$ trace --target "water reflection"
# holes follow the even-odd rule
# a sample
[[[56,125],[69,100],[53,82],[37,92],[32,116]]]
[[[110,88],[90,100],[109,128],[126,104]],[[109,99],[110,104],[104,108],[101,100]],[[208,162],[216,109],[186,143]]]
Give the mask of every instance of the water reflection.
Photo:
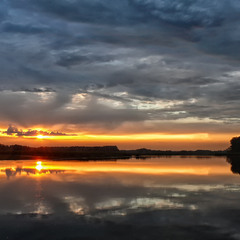
[[[225,158],[218,157],[206,158],[189,158],[174,157],[170,158],[155,158],[143,160],[133,159],[129,161],[103,162],[89,162],[65,161],[61,162],[47,161],[0,161],[0,226],[3,224],[10,239],[16,239],[11,235],[10,226],[6,225],[8,221],[12,224],[19,221],[12,216],[24,219],[19,224],[18,233],[31,226],[44,224],[45,232],[48,226],[52,227],[48,232],[55,231],[56,235],[51,236],[51,239],[113,239],[138,239],[157,239],[161,236],[168,239],[173,230],[187,239],[198,239],[192,235],[186,238],[187,234],[193,233],[201,229],[199,236],[209,239],[230,239],[233,234],[239,234],[238,219],[240,219],[240,208],[239,204],[240,192],[240,177],[231,173]],[[130,226],[134,231],[132,236],[124,226]],[[220,235],[224,232],[231,235],[225,238]],[[41,239],[38,234],[28,239]],[[113,230],[117,232],[119,228],[121,233],[111,235]],[[162,235],[166,229],[171,229],[166,235]],[[140,234],[139,226],[145,230]],[[205,229],[201,226],[208,226],[210,230]],[[6,239],[1,237],[2,233],[0,229],[0,239]],[[158,231],[153,227],[157,226]],[[110,225],[112,229],[109,233]],[[183,230],[187,228],[187,233]]]
[[[65,171],[66,170],[51,169],[47,169],[42,166],[42,162],[41,161],[37,161],[39,162],[36,162],[36,166],[32,168],[33,167],[25,168],[19,167],[13,168],[9,168],[1,169],[1,172],[5,172],[7,179],[9,179],[12,177],[16,177],[18,174],[19,176],[23,173],[25,173],[28,175],[34,175],[51,174],[55,174],[64,173]]]
[[[238,155],[234,156],[228,156],[227,161],[228,162],[231,164],[231,171],[235,174],[240,174],[240,156],[236,156]]]

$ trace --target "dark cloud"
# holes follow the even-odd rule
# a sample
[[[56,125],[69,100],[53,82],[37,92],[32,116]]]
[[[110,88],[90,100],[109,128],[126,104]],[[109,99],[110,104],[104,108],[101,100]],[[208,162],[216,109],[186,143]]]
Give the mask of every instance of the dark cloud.
[[[38,34],[42,33],[46,31],[46,29],[42,29],[42,28],[29,25],[24,25],[14,24],[9,22],[2,24],[2,31],[10,33],[14,33],[31,34]]]
[[[108,62],[112,60],[112,57],[110,56],[103,56],[85,55],[63,55],[57,62],[58,65],[68,67],[74,65],[84,64],[99,63],[99,62],[101,63]]]
[[[177,26],[184,27],[200,27],[220,25],[223,20],[225,16],[221,14],[225,12],[224,6],[229,8],[229,2],[225,1],[218,2],[214,1],[209,2],[209,1],[198,0],[196,1],[192,0],[188,0],[180,2],[177,0],[170,1],[164,0],[134,0],[135,4],[141,6],[141,10],[149,12],[150,15],[158,19]]]
[[[8,10],[9,12],[8,3],[6,0],[4,0],[1,2],[0,15],[0,23],[5,20],[8,16]]]
[[[53,89],[48,87],[46,88],[40,88],[26,89],[22,89],[20,90],[26,92],[41,93],[48,93],[57,92]]]
[[[124,0],[120,2],[107,0],[103,1],[95,0],[90,2],[85,0],[80,2],[76,1],[56,0],[51,1],[41,0],[37,1],[23,0],[20,2],[16,0],[11,0],[11,5],[20,8],[28,8],[34,10],[40,10],[45,13],[52,14],[60,18],[71,21],[112,24],[124,24],[144,22],[160,20],[172,24],[182,27],[195,27],[215,26],[220,24],[223,20],[234,17],[230,13],[230,11],[235,14],[234,7],[236,7],[236,0],[227,1],[225,0],[221,2],[217,1],[197,0],[199,1],[188,0],[180,3],[179,1],[175,0],[170,2],[166,0],[138,0],[130,1]]]
[[[182,120],[187,117],[200,120],[204,118],[237,124],[239,113],[238,107],[239,85],[239,54],[237,50],[239,43],[239,19],[240,5],[237,0],[224,1],[190,0],[180,2],[176,0],[170,1],[164,0],[82,1],[10,0],[1,2],[0,19],[0,72],[1,93],[0,100],[1,122],[9,122],[29,128],[32,124],[72,124],[77,126],[84,124],[100,125],[107,129],[112,129],[130,122],[161,121],[169,119]],[[82,101],[76,101],[77,94],[85,94]]]
[[[78,1],[73,1],[59,0],[61,1],[54,0],[50,2],[45,0],[36,1],[38,0],[31,1],[27,0],[18,1],[10,0],[11,4],[15,7],[22,8],[27,8],[33,10],[40,10],[45,13],[53,14],[59,18],[71,21],[84,22],[103,23],[107,22],[111,24],[117,23],[121,24],[129,18],[134,10],[130,9],[130,3],[126,0],[120,1],[122,2],[116,1],[115,2],[108,0],[103,1],[95,0],[90,2],[86,0],[81,1],[81,3]],[[133,19],[137,17],[138,13],[134,17],[133,15]],[[126,11],[118,11],[121,9]]]
[[[10,124],[7,130],[3,132],[3,134],[12,135],[19,136],[17,137],[30,136],[36,136],[40,135],[45,136],[74,136],[65,133],[50,131],[46,131],[38,130],[28,129],[27,131],[19,130],[19,129],[15,127]]]

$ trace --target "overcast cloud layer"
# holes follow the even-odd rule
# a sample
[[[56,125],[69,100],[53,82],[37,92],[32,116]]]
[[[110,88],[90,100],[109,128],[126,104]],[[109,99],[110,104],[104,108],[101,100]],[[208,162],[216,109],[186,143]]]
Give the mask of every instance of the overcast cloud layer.
[[[55,126],[59,125],[79,131],[90,129],[104,133],[111,131],[154,132],[236,132],[239,126],[240,71],[239,67],[240,55],[239,47],[240,39],[240,0],[120,0],[2,0],[0,4],[0,108],[2,125],[10,123],[23,127],[42,126]],[[136,122],[140,128],[129,127]]]

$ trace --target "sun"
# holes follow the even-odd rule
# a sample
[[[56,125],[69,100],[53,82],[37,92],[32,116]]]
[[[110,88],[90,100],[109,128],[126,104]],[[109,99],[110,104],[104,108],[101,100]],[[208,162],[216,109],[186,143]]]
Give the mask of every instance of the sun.
[[[43,139],[47,138],[47,136],[41,135],[37,135],[36,138],[39,139]]]

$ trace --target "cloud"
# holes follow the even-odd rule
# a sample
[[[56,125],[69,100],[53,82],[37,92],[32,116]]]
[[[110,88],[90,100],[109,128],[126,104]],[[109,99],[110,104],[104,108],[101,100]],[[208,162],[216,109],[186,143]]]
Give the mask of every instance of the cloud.
[[[28,137],[41,135],[44,136],[75,136],[71,134],[70,135],[65,133],[50,131],[46,131],[38,130],[28,129],[27,131],[19,130],[15,127],[10,124],[7,130],[3,132],[3,134],[12,135],[19,136],[17,137],[22,137],[26,136]]]
[[[175,0],[171,1],[163,0],[138,0],[130,1],[124,0],[120,2],[116,1],[104,0],[105,1],[94,0],[90,2],[84,0],[80,2],[78,1],[54,0],[50,2],[45,0],[32,0],[34,1],[25,0],[20,3],[16,0],[11,0],[11,6],[23,9],[40,10],[44,13],[53,14],[53,16],[70,21],[81,22],[100,23],[111,25],[115,24],[124,25],[131,23],[139,24],[145,22],[153,22],[158,20],[173,24],[177,26],[188,27],[200,27],[217,26],[222,23],[225,19],[231,19],[232,17],[231,13],[236,14],[239,5],[236,0],[226,1],[228,0],[216,1],[199,0],[195,1],[189,0],[182,2]]]
[[[106,126],[108,128],[121,125],[123,122],[132,121],[141,121],[146,118],[145,114],[135,109],[116,109],[113,107],[99,102],[97,98],[88,95],[84,96],[80,95],[78,100],[76,95],[72,96],[65,93],[49,93],[17,92],[13,95],[12,92],[2,92],[0,98],[4,101],[11,102],[11,106],[18,106],[16,107],[7,108],[4,104],[0,104],[0,111],[2,112],[2,116],[1,120],[3,120],[15,123],[24,127],[30,127],[33,125],[44,125],[46,126],[60,124],[98,124]]]
[[[33,93],[52,93],[56,92],[55,90],[49,87],[45,88],[44,87],[38,88],[34,87],[36,88],[29,89],[25,88],[24,90],[24,88],[19,90],[13,90],[13,92],[24,92],[28,93],[26,92]]]
[[[237,0],[209,1],[205,0],[187,1],[146,0],[120,1],[78,1],[54,0],[50,2],[45,0],[10,0],[2,2],[4,11],[0,10],[0,49],[1,53],[0,66],[1,75],[0,80],[1,85],[0,108],[2,124],[12,123],[21,127],[29,127],[42,124],[50,128],[54,125],[63,124],[67,129],[70,125],[75,129],[85,129],[91,125],[91,130],[101,128],[105,131],[119,131],[119,127],[128,124],[136,123],[146,127],[146,122],[158,123],[154,129],[159,131],[159,122],[168,120],[202,119],[218,120],[238,127],[238,115],[239,77],[236,73],[239,69],[239,57],[238,50],[239,36],[238,31],[240,6]],[[224,126],[212,127],[212,123],[205,123],[207,129],[213,128],[225,131]],[[85,95],[81,101],[75,102],[78,94]],[[181,126],[177,130],[172,123],[168,127],[181,132]]]
[[[170,1],[164,0],[134,0],[135,3],[140,6],[152,16],[158,19],[177,26],[184,27],[197,27],[214,26],[219,25],[222,23],[224,16],[219,13],[225,13],[224,8],[226,5],[227,7],[230,1],[211,1],[211,2],[203,0],[199,0],[195,1],[189,0],[180,2],[177,0]]]
[[[57,62],[58,65],[62,66],[67,67],[75,65],[83,64],[100,63],[108,62],[112,60],[112,58],[113,57],[105,55],[107,56],[87,55],[68,55],[66,54],[61,57],[60,58]]]
[[[125,17],[129,17],[131,13],[128,9],[129,6],[128,1],[124,0],[120,2],[119,1],[115,2],[108,0],[103,1],[95,0],[90,2],[86,0],[81,1],[81,3],[77,1],[70,1],[60,0],[58,1],[54,0],[50,2],[43,0],[38,1],[34,0],[33,1],[25,0],[20,3],[15,0],[11,0],[12,6],[19,8],[25,8],[33,10],[39,10],[45,13],[52,14],[57,17],[63,19],[71,21],[83,22],[106,23],[104,22],[117,23],[121,23]],[[121,12],[120,16],[116,13],[119,13],[119,9],[125,9],[125,12]]]
[[[8,2],[5,0],[4,0],[1,2],[0,15],[0,23],[4,21],[8,16],[9,9]]]
[[[31,34],[38,34],[43,33],[47,30],[46,29],[29,25],[24,25],[14,24],[9,22],[5,22],[2,26],[2,31],[10,33],[14,33]]]
[[[44,93],[50,93],[55,92],[55,90],[51,88],[34,88],[32,89],[22,89],[22,91],[27,92]]]

